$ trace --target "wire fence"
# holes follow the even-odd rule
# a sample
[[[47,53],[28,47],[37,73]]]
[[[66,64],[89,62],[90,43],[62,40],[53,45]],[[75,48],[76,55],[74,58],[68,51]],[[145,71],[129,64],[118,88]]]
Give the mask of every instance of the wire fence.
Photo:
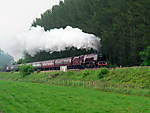
[[[78,87],[89,88],[93,88],[99,90],[100,90],[108,92],[113,92],[125,94],[135,95],[142,96],[150,96],[150,88],[144,89],[138,87],[134,85],[128,84],[116,84],[107,82],[99,81],[100,80],[94,81],[82,81],[66,80],[59,81],[61,80],[57,81],[49,81],[48,83],[49,85],[60,86],[65,86]]]

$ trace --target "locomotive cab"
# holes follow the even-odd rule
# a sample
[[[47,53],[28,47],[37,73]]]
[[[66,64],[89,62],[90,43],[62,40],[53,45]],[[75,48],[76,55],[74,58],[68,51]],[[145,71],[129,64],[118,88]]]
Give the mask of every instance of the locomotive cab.
[[[101,54],[99,55],[98,56],[98,66],[107,66],[108,64],[106,58],[106,56]]]

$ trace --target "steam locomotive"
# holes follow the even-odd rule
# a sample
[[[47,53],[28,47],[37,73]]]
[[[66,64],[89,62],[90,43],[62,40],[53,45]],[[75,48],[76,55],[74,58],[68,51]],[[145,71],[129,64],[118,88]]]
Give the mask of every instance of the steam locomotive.
[[[103,66],[107,66],[108,65],[106,61],[106,57],[104,55],[92,54],[85,54],[87,55],[83,55],[72,57],[64,58],[51,60],[43,61],[28,63],[26,64],[29,64],[35,67],[37,67],[35,68],[42,71],[45,70],[59,70],[61,66],[67,66],[68,69],[79,69],[90,68],[94,68]],[[17,71],[19,70],[19,66],[23,65],[21,64],[17,64],[15,65],[11,65],[6,67],[6,71],[13,71],[11,70]]]

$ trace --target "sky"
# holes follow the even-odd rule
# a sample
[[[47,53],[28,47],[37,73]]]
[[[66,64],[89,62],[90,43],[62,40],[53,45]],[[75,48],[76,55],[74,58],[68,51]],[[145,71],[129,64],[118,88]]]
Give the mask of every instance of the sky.
[[[59,0],[0,0],[0,48],[4,50],[7,50],[6,45],[8,44],[7,41],[13,39],[13,37],[14,37],[21,32],[25,31],[25,30],[29,29],[33,21],[36,17],[40,17],[40,15],[48,9],[49,9],[54,5],[59,3]]]
[[[53,50],[57,51],[62,50],[66,47],[75,46],[73,47],[82,48],[91,48],[96,49],[98,50],[100,42],[100,39],[94,35],[86,33],[84,33],[81,29],[75,28],[70,27],[72,26],[66,26],[65,30],[64,28],[56,29],[52,29],[48,31],[44,31],[44,28],[38,27],[31,27],[32,22],[38,17],[39,18],[41,14],[45,12],[46,10],[51,9],[53,5],[59,4],[59,1],[64,1],[62,0],[0,0],[0,49],[1,49],[14,57],[15,61],[23,57],[23,52],[26,51],[32,54],[33,55],[37,52],[41,50],[47,50],[45,51]]]

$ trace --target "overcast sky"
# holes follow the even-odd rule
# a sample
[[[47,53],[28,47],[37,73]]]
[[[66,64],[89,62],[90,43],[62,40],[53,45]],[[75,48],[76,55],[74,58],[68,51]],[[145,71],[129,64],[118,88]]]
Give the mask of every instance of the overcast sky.
[[[0,49],[1,49],[11,55],[17,60],[22,57],[23,57],[23,52],[26,51],[33,55],[38,51],[42,49],[43,50],[54,50],[58,51],[59,50],[63,50],[63,48],[73,46],[79,48],[88,48],[99,49],[100,39],[97,37],[91,34],[89,34],[82,32],[82,30],[68,26],[67,28],[63,29],[56,29],[49,31],[45,32],[43,28],[40,27],[32,28],[31,27],[32,22],[44,12],[47,10],[52,8],[52,6],[58,4],[60,0],[0,0]]]
[[[9,40],[9,39],[14,37],[15,35],[28,29],[31,25],[31,24],[36,17],[40,17],[40,14],[47,10],[48,9],[50,9],[54,4],[58,4],[59,0],[0,0],[0,48],[3,48],[5,44],[5,47],[7,43],[6,39]]]

